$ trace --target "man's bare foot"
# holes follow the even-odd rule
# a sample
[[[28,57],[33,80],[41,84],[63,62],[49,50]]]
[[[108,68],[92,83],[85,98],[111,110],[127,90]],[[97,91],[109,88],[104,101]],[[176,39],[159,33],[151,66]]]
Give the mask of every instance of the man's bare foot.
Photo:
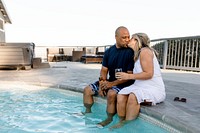
[[[91,109],[86,109],[85,113],[92,113]]]
[[[103,127],[111,123],[112,121],[112,119],[108,119],[107,117],[107,119],[97,124],[98,125],[102,126]]]
[[[84,115],[88,113],[92,113],[91,109],[86,109],[85,112],[80,112]]]

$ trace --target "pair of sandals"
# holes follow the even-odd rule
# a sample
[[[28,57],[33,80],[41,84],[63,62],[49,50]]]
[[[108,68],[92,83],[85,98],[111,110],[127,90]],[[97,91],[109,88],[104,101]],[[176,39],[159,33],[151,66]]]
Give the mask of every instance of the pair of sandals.
[[[182,98],[176,97],[175,96],[174,101],[185,102],[186,104],[187,99],[186,98]]]
[[[140,105],[147,106],[152,106],[152,102],[145,100],[143,101],[145,102],[140,103]],[[182,98],[176,97],[175,96],[174,101],[185,102],[186,104],[187,99],[186,98]]]

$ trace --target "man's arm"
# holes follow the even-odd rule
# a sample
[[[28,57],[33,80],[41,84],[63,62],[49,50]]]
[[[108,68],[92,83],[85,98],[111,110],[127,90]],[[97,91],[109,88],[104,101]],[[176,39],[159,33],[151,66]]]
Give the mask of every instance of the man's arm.
[[[103,97],[107,94],[104,92],[104,82],[107,80],[108,68],[103,66],[102,67],[100,71],[99,84],[99,95]]]
[[[110,89],[112,86],[116,86],[123,83],[127,82],[129,80],[116,80],[112,82],[110,82],[105,80],[101,82],[101,89],[104,90]],[[132,74],[134,73],[131,71],[126,72]]]
[[[103,66],[102,67],[100,72],[100,76],[101,80],[105,81],[106,79],[107,81],[108,68]]]

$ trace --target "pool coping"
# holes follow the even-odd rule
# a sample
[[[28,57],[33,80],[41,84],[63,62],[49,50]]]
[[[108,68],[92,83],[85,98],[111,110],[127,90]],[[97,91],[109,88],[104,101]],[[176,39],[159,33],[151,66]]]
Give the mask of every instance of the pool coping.
[[[166,114],[162,113],[163,112],[157,109],[160,108],[166,109],[166,106],[170,106],[170,103],[166,101],[165,102],[160,104],[157,106],[148,107],[144,106],[141,106],[141,108],[140,112],[146,115],[154,118],[158,120],[163,123],[165,123],[173,128],[178,131],[186,133],[193,133],[200,132],[200,131],[196,126],[190,125],[187,123],[181,122],[185,120],[179,118],[179,119],[172,116],[170,116]],[[64,84],[54,84],[46,82],[25,82],[26,84],[39,86],[55,88],[60,89],[68,90],[76,92],[83,93],[83,89],[78,87],[68,85]],[[100,96],[99,98],[101,98]],[[104,99],[103,97],[102,99]]]
[[[155,106],[150,107],[142,106],[141,107],[140,112],[156,119],[160,121],[161,122],[166,123],[168,125],[181,132],[188,133],[195,133],[200,132],[200,130],[198,128],[191,126],[190,126],[186,123],[180,122],[182,121],[175,118],[172,116],[171,116],[164,114],[158,110],[157,109],[158,106],[155,107]],[[63,89],[79,92],[83,93],[83,89],[76,87],[74,87],[66,85],[61,84],[59,85],[53,86],[61,89]],[[166,100],[165,103],[161,103],[159,106],[164,106],[164,104],[169,104]],[[99,97],[100,98],[104,99],[105,98]]]

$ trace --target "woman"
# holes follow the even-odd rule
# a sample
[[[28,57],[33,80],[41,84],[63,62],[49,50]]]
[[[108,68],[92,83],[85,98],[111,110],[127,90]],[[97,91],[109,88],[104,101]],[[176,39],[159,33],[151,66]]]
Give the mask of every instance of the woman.
[[[154,50],[150,48],[150,40],[148,36],[144,33],[137,33],[132,35],[132,38],[128,46],[129,47],[134,50],[135,54],[134,58],[135,62],[135,66],[133,70],[133,74],[129,74],[122,72],[118,72],[115,77],[119,80],[131,80],[132,78],[136,82],[128,87],[123,88],[118,94],[117,99],[117,109],[118,115],[120,118],[120,122],[112,128],[116,128],[121,126],[125,123],[131,120],[136,119],[139,114],[140,106],[141,103],[150,103],[151,105],[155,105],[160,102],[164,101],[166,95],[165,93],[165,89],[158,61],[157,60]]]

